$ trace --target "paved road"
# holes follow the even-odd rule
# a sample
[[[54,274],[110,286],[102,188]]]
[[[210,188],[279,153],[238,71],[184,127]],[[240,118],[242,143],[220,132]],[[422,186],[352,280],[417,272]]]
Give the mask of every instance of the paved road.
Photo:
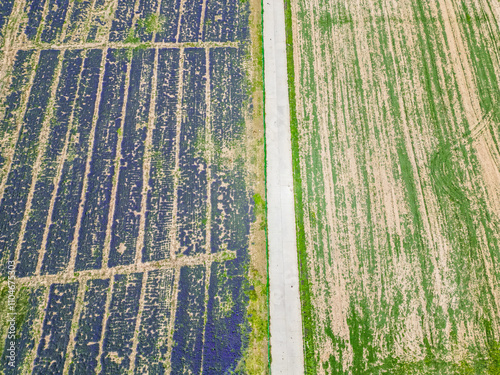
[[[283,0],[264,0],[264,47],[266,104],[267,184],[269,246],[270,296],[271,369],[272,375],[282,374],[291,375],[304,374],[304,366],[298,270],[296,243],[291,144],[287,76],[284,7]]]

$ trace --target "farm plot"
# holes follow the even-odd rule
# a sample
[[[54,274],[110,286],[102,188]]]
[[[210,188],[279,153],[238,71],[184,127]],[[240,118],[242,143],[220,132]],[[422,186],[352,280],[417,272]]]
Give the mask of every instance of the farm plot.
[[[267,372],[267,302],[263,196],[264,182],[260,39],[260,3],[243,1],[95,0],[70,1],[64,0],[20,1],[4,2],[0,14],[2,53],[0,97],[0,212],[1,306],[7,306],[7,262],[15,262],[16,307],[15,360],[9,365],[8,323],[2,318],[0,329],[1,372],[49,374],[186,373],[220,374],[235,371],[260,374]]]
[[[301,283],[307,374],[498,374],[500,349],[500,169],[499,4],[482,0],[396,1],[309,1],[295,0],[287,10],[288,24],[290,80],[295,107],[292,113]]]

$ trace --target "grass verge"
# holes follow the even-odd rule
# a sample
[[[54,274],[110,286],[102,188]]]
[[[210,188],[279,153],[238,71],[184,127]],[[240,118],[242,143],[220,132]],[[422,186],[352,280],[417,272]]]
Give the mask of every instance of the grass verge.
[[[292,10],[290,0],[284,0],[285,16],[288,87],[290,114],[293,177],[294,183],[294,191],[296,226],[297,250],[298,254],[299,274],[300,285],[299,285],[301,304],[303,338],[304,348],[304,370],[306,374],[316,374],[316,362],[314,344],[314,334],[312,314],[312,307],[308,274],[308,268],[304,224],[304,210],[302,204],[302,183],[300,165],[299,142],[299,132],[296,111],[295,76],[293,45]]]
[[[251,228],[251,237],[250,266],[248,272],[248,280],[252,289],[249,292],[248,320],[250,325],[250,332],[248,349],[244,357],[244,373],[251,375],[257,375],[270,374],[269,295],[268,248],[267,231],[267,203],[265,199],[266,189],[266,161],[265,138],[264,107],[263,35],[263,0],[250,0],[250,35],[251,41],[249,50],[250,54],[249,65],[247,71],[250,78],[250,94],[252,98],[250,114],[247,123],[247,150],[249,150],[248,160],[250,160],[250,185],[253,195],[255,220]]]

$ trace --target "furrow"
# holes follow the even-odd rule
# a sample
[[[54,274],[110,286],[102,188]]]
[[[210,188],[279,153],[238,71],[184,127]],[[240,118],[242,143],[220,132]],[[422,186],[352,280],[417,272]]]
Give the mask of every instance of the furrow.
[[[90,42],[66,44],[45,44],[41,43],[37,44],[29,43],[24,43],[16,45],[16,49],[26,49],[39,50],[52,49],[56,50],[79,49],[114,48],[112,49],[133,48],[138,48],[146,46],[154,48],[187,48],[191,47],[196,48],[207,48],[226,47],[241,48],[241,43],[232,41],[197,41],[193,42],[189,41],[177,42],[156,42],[149,44],[131,41],[132,42],[112,42],[103,41],[99,42]]]
[[[49,286],[54,282],[70,282],[76,278],[81,282],[96,278],[108,278],[118,274],[124,274],[151,271],[157,269],[166,269],[204,265],[215,262],[222,262],[228,260],[232,260],[236,258],[236,252],[228,250],[212,254],[199,254],[192,256],[179,257],[176,259],[168,259],[143,263],[138,265],[132,264],[110,268],[92,269],[80,271],[77,276],[72,272],[67,271],[56,274],[52,274],[36,276],[31,276],[17,279],[20,285],[30,285],[37,284]]]

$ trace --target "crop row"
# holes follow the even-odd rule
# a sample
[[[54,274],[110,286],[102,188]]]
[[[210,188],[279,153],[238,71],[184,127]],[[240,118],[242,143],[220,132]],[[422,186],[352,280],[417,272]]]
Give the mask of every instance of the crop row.
[[[79,85],[78,94],[74,108],[72,132],[62,169],[60,181],[57,190],[46,245],[45,256],[42,267],[42,273],[56,273],[65,269],[69,261],[72,243],[74,238],[74,233],[78,215],[78,209],[83,187],[84,176],[95,104],[95,98],[97,93],[102,55],[102,50],[89,50],[85,59]]]
[[[158,0],[161,1],[160,10],[160,20],[162,20],[162,24],[156,34],[155,41],[158,42],[177,42],[177,35],[179,16],[180,6],[181,0]]]
[[[207,270],[204,266],[182,267],[180,272],[176,311],[173,336],[173,346],[171,358],[172,373],[199,373],[203,366],[203,373],[210,374],[220,374],[235,371],[244,350],[246,336],[249,328],[246,324],[246,307],[248,303],[246,292],[245,265],[244,258],[219,263],[217,262],[211,265],[210,279],[207,281]],[[208,301],[204,299],[208,281]]]
[[[155,270],[149,272],[145,289],[144,304],[139,332],[135,368],[135,374],[163,374],[165,370],[162,361],[167,354],[168,347],[167,344],[169,333],[169,328],[172,314],[170,304],[173,292],[174,274],[174,270]]]
[[[133,22],[135,2],[139,0],[122,0],[118,2],[111,28],[109,35],[109,39],[111,42],[124,41],[127,37]]]
[[[249,303],[246,293],[244,257],[221,263],[217,262],[212,264],[211,269],[210,283],[208,292],[207,317],[205,328],[205,341],[203,351],[203,364],[204,374],[213,375],[235,371],[243,353],[248,327],[245,321],[246,307]]]
[[[38,253],[42,245],[42,241],[51,199],[54,188],[54,180],[57,170],[57,163],[63,151],[65,140],[70,129],[69,125],[78,86],[78,80],[82,63],[81,50],[69,50],[65,53],[58,86],[56,93],[56,100],[48,141],[44,153],[44,157],[40,172],[36,183],[29,218],[26,225],[27,236],[24,236],[19,256],[19,260],[23,275],[32,275],[37,267]]]
[[[248,22],[249,12],[249,2],[237,0],[207,0],[203,36],[203,40],[210,41],[219,41],[223,42],[230,41],[243,41],[249,38]]]
[[[238,251],[244,248],[249,230],[249,224],[246,218],[249,214],[248,198],[244,184],[245,177],[241,154],[238,145],[241,144],[244,130],[244,119],[241,109],[244,104],[245,95],[244,88],[244,78],[241,66],[241,52],[233,48],[217,48],[210,51],[210,67],[212,130],[214,156],[211,168],[212,173],[211,196],[212,211],[211,216],[211,252],[229,249]]]
[[[135,36],[142,42],[148,42],[152,41],[153,35],[155,32],[163,28],[163,25],[159,26],[159,20],[156,14],[158,6],[158,0],[139,0],[139,6],[136,18],[135,31]]]
[[[127,105],[123,129],[123,137],[121,150],[120,169],[112,230],[111,245],[109,260],[109,267],[133,263],[135,257],[137,239],[139,235],[140,216],[143,184],[143,164],[147,131],[152,86],[152,76],[154,68],[155,50],[151,49],[136,49],[133,53],[130,76],[130,80]]]
[[[81,314],[79,318],[78,326],[78,330],[75,337],[75,345],[73,353],[72,361],[69,367],[69,373],[77,375],[84,373],[91,373],[96,369],[100,346],[99,342],[101,338],[106,299],[109,286],[109,279],[105,280],[95,279],[87,282],[86,290]]]
[[[35,339],[33,335],[33,328],[39,318],[38,315],[41,304],[46,290],[45,287],[40,287],[30,290],[28,300],[27,309],[24,313],[24,320],[23,325],[17,328],[15,339],[17,345],[14,362],[14,366],[3,366],[2,369],[5,375],[16,375],[22,373],[29,372],[26,368],[25,362],[29,360],[29,356],[35,345]],[[5,339],[4,351],[1,358],[2,364],[6,364],[10,361],[5,357],[11,353],[6,352],[10,345],[12,339],[7,336]]]
[[[8,93],[4,104],[5,110],[2,121],[0,121],[0,168],[5,168],[6,158],[4,153],[8,148],[17,129],[16,125],[19,109],[22,104],[22,94],[28,90],[27,85],[33,73],[32,66],[36,55],[33,50],[25,51],[19,50],[16,55],[11,74],[12,79],[9,86]]]
[[[183,42],[194,41],[198,40],[200,36],[200,26],[202,11],[203,4],[203,0],[186,0],[183,7],[183,12],[180,21],[181,28],[180,26],[179,42]]]
[[[107,8],[111,5],[109,0],[96,0],[94,4],[93,10],[90,10],[86,17],[90,19],[88,35],[82,35],[81,37],[83,40],[85,37],[87,42],[100,41],[108,39],[108,33],[106,19],[106,12]]]
[[[25,26],[24,32],[29,40],[35,40],[37,36],[43,12],[45,6],[46,0],[34,0],[30,2],[27,1],[25,5],[24,12],[27,16],[27,22]]]
[[[148,42],[154,40],[158,42],[194,42],[203,40],[210,41],[243,41],[248,39],[249,35],[248,27],[249,5],[247,1],[233,0],[207,0],[186,0],[181,11],[180,0],[121,0],[116,3],[109,0],[97,0],[92,9],[92,3],[88,0],[76,1],[73,5],[67,0],[47,0],[35,0],[26,4],[24,12],[28,21],[21,26],[29,40],[36,40],[39,34],[40,41],[47,43],[57,42],[62,38],[67,42],[99,41],[124,42]],[[0,31],[11,11],[13,1],[7,1],[0,9]],[[107,20],[110,12],[114,12],[110,26]],[[65,22],[68,24],[65,35],[61,36]],[[41,20],[45,11],[47,15]]]
[[[15,151],[3,198],[0,204],[0,242],[0,253],[2,257],[9,251],[11,259],[13,257],[20,230],[31,182],[34,164],[37,156],[38,140],[44,119],[51,91],[51,86],[58,63],[59,51],[48,50],[40,52],[39,64],[31,90],[19,137]]]
[[[48,12],[45,18],[45,23],[41,37],[41,41],[46,43],[50,43],[57,39],[62,31],[63,26],[68,8],[69,0],[50,0],[48,7],[49,7]]]
[[[0,37],[4,36],[3,35],[3,27],[8,23],[8,19],[12,11],[14,3],[14,0],[8,0],[3,2],[0,5]]]
[[[211,265],[210,280],[208,291],[207,314],[205,329],[205,341],[203,355],[203,371],[207,374],[229,373],[235,371],[242,356],[248,329],[245,310],[248,303],[246,292],[246,265],[248,261],[248,251],[250,224],[253,217],[251,201],[245,182],[246,177],[244,159],[239,146],[244,142],[245,126],[242,108],[244,108],[246,98],[242,51],[232,48],[215,48],[210,51],[210,64],[211,126],[213,145],[213,162],[211,168],[211,252],[217,252],[226,249],[235,250],[237,254],[236,259]]]
[[[179,286],[177,301],[177,307],[173,339],[175,343],[172,350],[171,368],[173,373],[178,374],[196,374],[200,373],[202,359],[203,347],[204,316],[206,307],[204,302],[205,296],[206,268],[203,266],[186,267],[182,267],[180,271]]]
[[[195,253],[203,252],[205,244],[207,207],[207,165],[205,148],[207,144],[206,133],[206,58],[205,49],[185,49],[185,62],[183,70],[183,81],[182,118],[179,151],[179,162],[180,176],[177,207],[178,214],[178,231],[180,250],[184,255],[191,255]]]
[[[96,127],[92,160],[88,180],[88,187],[86,192],[84,212],[80,229],[78,251],[75,267],[77,270],[90,269],[96,269],[101,267],[104,243],[106,235],[113,180],[115,172],[115,161],[118,138],[118,134],[122,125],[122,110],[124,98],[127,68],[129,61],[127,51],[110,49],[107,54],[99,111]]]
[[[115,276],[109,314],[107,322],[103,345],[103,352],[101,356],[102,374],[115,374],[127,372],[130,366],[130,357],[132,350],[132,342],[135,330],[141,292],[143,273],[135,273],[127,275],[119,275]]]
[[[81,0],[73,2],[72,10],[68,19],[68,23],[66,31],[66,35],[64,39],[64,44],[72,41],[79,41],[85,31],[85,26],[89,16],[91,9],[91,0]]]
[[[160,49],[158,59],[157,82],[156,119],[152,137],[152,150],[146,212],[145,240],[142,257],[143,261],[159,260],[168,258],[170,241],[168,233],[171,225],[174,194],[174,184],[173,173],[175,161],[175,151],[176,133],[179,74],[179,62],[180,54],[178,49]]]
[[[78,289],[78,283],[70,283],[68,284],[52,284],[50,290],[48,304],[45,313],[42,332],[33,369],[33,374],[61,374],[64,367],[64,363],[66,356],[66,351],[70,333],[71,325]]]
[[[244,141],[244,120],[242,110],[245,102],[244,77],[242,70],[242,56],[239,50],[231,48],[217,48],[210,51],[210,73],[213,152],[213,163],[211,167],[211,252],[217,252],[226,249],[235,250],[237,254],[236,259],[211,265],[210,282],[208,290],[207,319],[205,329],[205,341],[203,355],[203,371],[207,374],[229,373],[235,371],[241,358],[245,344],[244,339],[249,329],[245,322],[245,309],[249,301],[245,292],[247,287],[245,279],[250,229],[250,222],[253,216],[251,202],[245,183],[245,173],[244,160],[238,146]]]

